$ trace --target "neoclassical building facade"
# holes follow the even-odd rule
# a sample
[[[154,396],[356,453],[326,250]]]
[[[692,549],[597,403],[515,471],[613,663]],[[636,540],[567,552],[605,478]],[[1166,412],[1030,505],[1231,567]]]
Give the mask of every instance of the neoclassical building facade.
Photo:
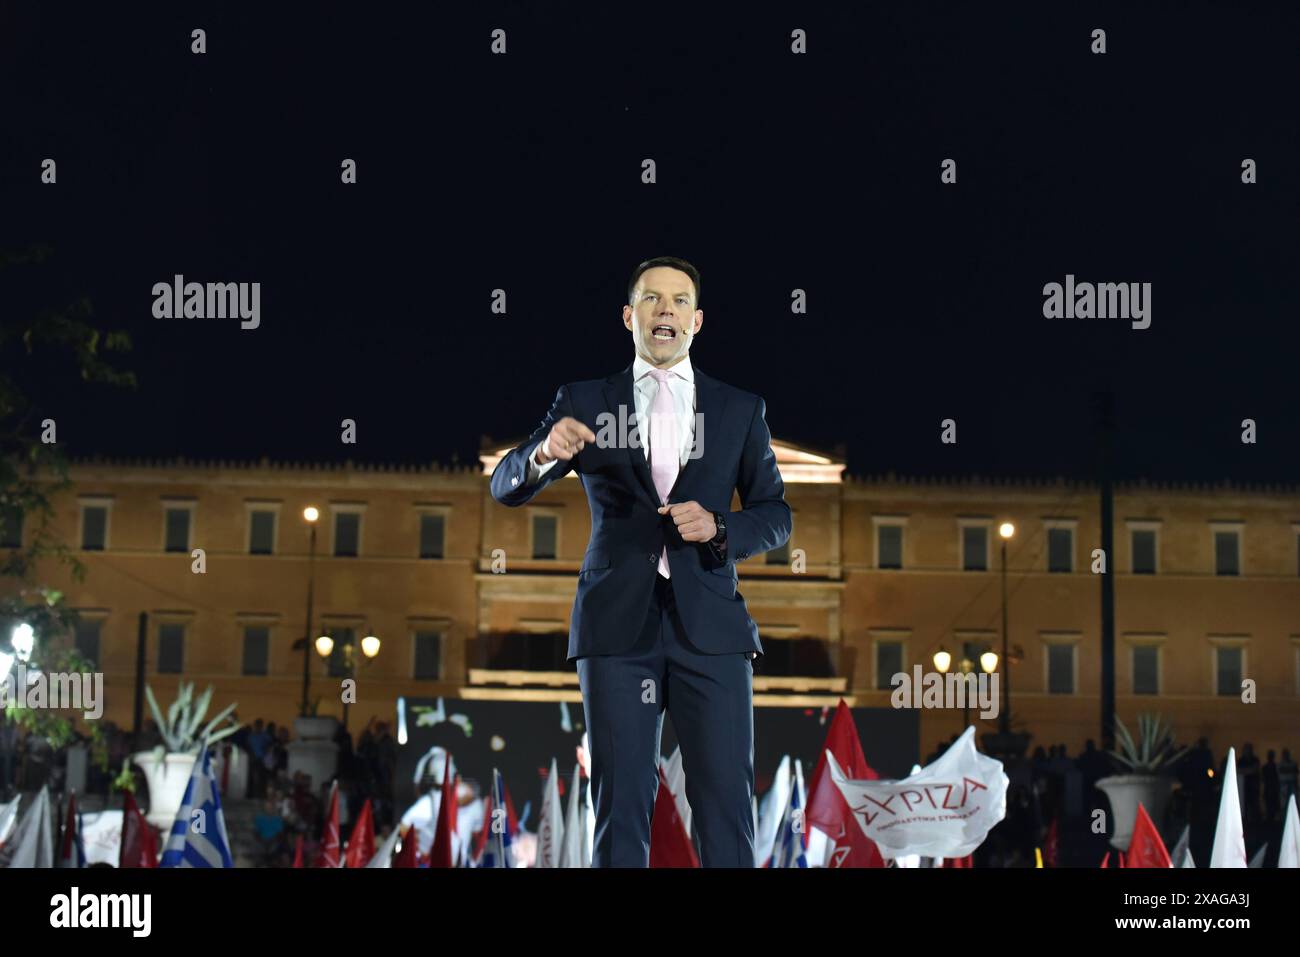
[[[374,715],[391,719],[402,696],[580,701],[575,671],[564,662],[565,630],[591,525],[580,478],[559,480],[521,509],[502,508],[489,496],[487,477],[505,449],[489,445],[475,467],[317,466],[285,462],[77,461],[70,472],[75,488],[57,500],[58,533],[87,567],[83,583],[52,562],[41,568],[42,580],[63,590],[82,618],[74,640],[105,672],[106,718],[130,725],[143,612],[146,681],[165,699],[182,679],[216,686],[216,702],[238,701],[240,718],[289,721],[302,701],[303,637],[333,636],[329,659],[308,647],[312,699],[323,713],[341,714],[341,680],[356,677],[353,727]],[[889,707],[892,675],[933,664],[940,649],[956,664],[1002,648],[1002,523],[1015,526],[1006,544],[1006,581],[1011,713],[1037,744],[1067,743],[1072,753],[1100,731],[1101,654],[1100,499],[1095,483],[969,478],[949,480],[846,476],[842,458],[774,440],[795,523],[787,548],[740,563],[740,587],[768,650],[755,672],[756,707],[820,707],[844,697],[853,705]],[[1129,724],[1139,711],[1163,713],[1184,740],[1205,735],[1217,749],[1251,740],[1258,750],[1300,744],[1300,488],[1275,486],[1203,486],[1138,482],[1115,487],[1113,555],[1103,556],[1115,590],[1115,673],[1118,714]],[[935,709],[919,713],[923,749],[962,730],[963,711]],[[29,532],[9,521],[0,546],[18,545]],[[367,634],[381,640],[373,659],[358,650]],[[313,559],[307,508],[317,509]]]

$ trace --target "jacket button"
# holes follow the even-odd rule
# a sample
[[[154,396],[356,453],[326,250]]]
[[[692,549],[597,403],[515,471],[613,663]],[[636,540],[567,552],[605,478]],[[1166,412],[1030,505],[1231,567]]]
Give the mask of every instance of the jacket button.
[[[650,563],[657,563],[658,556],[652,553],[648,556]]]

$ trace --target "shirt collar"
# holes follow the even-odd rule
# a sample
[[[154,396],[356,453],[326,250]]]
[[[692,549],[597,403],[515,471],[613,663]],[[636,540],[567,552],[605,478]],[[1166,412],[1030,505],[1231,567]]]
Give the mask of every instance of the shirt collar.
[[[688,355],[668,370],[672,374],[679,376],[694,385],[694,371]],[[648,363],[638,354],[634,359],[632,372],[634,381],[638,381],[648,374],[655,367]]]

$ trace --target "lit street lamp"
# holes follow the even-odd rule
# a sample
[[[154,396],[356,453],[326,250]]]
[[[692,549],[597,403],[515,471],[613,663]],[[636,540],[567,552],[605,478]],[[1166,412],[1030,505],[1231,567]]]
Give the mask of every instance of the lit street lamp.
[[[340,649],[343,655],[344,677],[355,680],[357,661],[355,644],[349,639]],[[360,641],[360,650],[365,659],[374,659],[380,651],[381,642],[379,638],[367,632],[366,636]],[[315,642],[316,653],[322,658],[328,660],[334,652],[335,640],[329,635],[320,635]],[[343,702],[343,728],[347,730],[349,702],[345,698]]]
[[[304,718],[310,714],[309,690],[310,684],[310,636],[312,632],[314,577],[314,562],[316,550],[318,509],[309,505],[303,512],[303,517],[310,527],[309,563],[307,600],[307,623],[302,641],[303,663],[302,697],[300,713]]]
[[[957,663],[958,670],[964,675],[971,674],[977,668],[974,656],[978,654],[978,664],[983,673],[990,674],[997,670],[998,655],[990,650],[979,653],[977,646],[965,642],[963,646],[963,657]],[[952,665],[952,655],[941,646],[932,658],[937,671],[946,674]],[[970,694],[963,692],[963,732],[969,724]]]
[[[999,734],[1010,734],[1010,668],[1008,650],[1008,609],[1007,586],[1007,542],[1015,533],[1014,525],[1009,522],[1003,522],[998,529],[1001,539],[1002,640],[1001,660],[1006,664],[1006,670],[1002,676],[1001,687],[1001,699],[999,717]]]

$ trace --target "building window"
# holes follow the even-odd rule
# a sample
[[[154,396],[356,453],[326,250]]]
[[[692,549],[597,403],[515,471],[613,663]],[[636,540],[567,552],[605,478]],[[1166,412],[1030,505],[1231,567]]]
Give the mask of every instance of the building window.
[[[424,559],[444,559],[445,518],[442,514],[430,513],[420,513],[420,551],[419,558]]]
[[[876,684],[876,690],[893,690],[892,680],[895,675],[904,672],[904,654],[905,642],[900,640],[876,640],[875,644]]]
[[[158,642],[158,650],[156,670],[158,674],[181,674],[183,670],[183,656],[185,625],[176,623],[169,623],[159,625]]]
[[[963,525],[962,530],[962,563],[963,570],[974,570],[983,571],[988,569],[989,526],[985,525]]]
[[[1137,695],[1156,695],[1160,694],[1159,683],[1159,658],[1160,650],[1157,645],[1137,645],[1132,648],[1132,694]]]
[[[1075,645],[1071,643],[1048,643],[1047,648],[1047,690],[1049,694],[1060,694],[1069,695],[1075,693]]]
[[[77,621],[74,634],[74,643],[77,654],[86,659],[97,669],[101,662],[101,620],[83,620]]]
[[[82,505],[82,523],[81,546],[84,551],[101,551],[107,548],[108,523],[108,516],[109,510],[107,505]]]
[[[244,627],[242,663],[241,673],[247,676],[266,676],[269,671],[269,653],[270,627],[262,625],[250,625]]]
[[[1244,648],[1237,646],[1219,646],[1214,648],[1216,695],[1237,697],[1241,695],[1244,666]]]
[[[1074,529],[1067,527],[1051,527],[1047,530],[1048,558],[1048,571],[1054,573],[1069,573],[1074,571]]]
[[[1218,529],[1213,531],[1215,562],[1215,574],[1221,576],[1236,576],[1240,574],[1240,532],[1236,530]]]
[[[1157,553],[1157,531],[1153,529],[1132,529],[1131,534],[1131,556],[1132,574],[1155,574],[1157,569],[1156,559]]]
[[[438,680],[441,676],[441,633],[436,631],[422,631],[414,633],[414,678],[418,680]]]
[[[193,511],[188,507],[166,507],[165,512],[165,534],[164,551],[169,552],[189,552],[190,548],[191,516]]]
[[[359,512],[343,511],[335,511],[334,516],[334,523],[333,554],[337,557],[357,557],[359,553],[359,547],[361,516]]]
[[[557,555],[558,517],[552,514],[533,514],[532,519],[532,559],[555,559]]]
[[[9,548],[21,548],[23,535],[23,520],[24,516],[22,508],[18,506],[10,506],[0,510],[0,547]]]
[[[903,565],[903,548],[904,526],[898,522],[885,522],[877,521],[876,526],[876,564],[878,569],[901,569]]]
[[[333,628],[328,632],[333,639],[334,644],[328,660],[328,676],[338,678],[344,678],[349,676],[347,671],[345,646],[354,643],[354,630],[350,628]]]
[[[268,509],[255,509],[249,511],[249,554],[256,555],[272,555],[274,550],[277,511]]]

